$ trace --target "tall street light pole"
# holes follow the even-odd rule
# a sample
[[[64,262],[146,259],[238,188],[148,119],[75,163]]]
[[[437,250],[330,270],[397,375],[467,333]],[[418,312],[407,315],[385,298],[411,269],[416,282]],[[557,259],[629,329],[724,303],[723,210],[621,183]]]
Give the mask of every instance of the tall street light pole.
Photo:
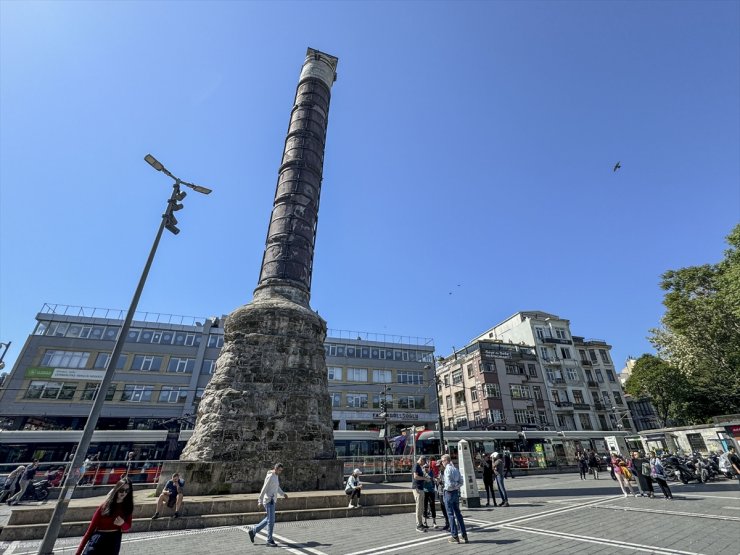
[[[440,380],[436,373],[436,365],[425,365],[423,369],[434,371],[435,395],[438,414],[438,422],[440,437],[440,455],[445,454],[444,431],[444,427],[441,409],[440,396]]]
[[[5,365],[4,361],[3,360],[8,350],[12,343],[13,342],[6,342],[8,343],[0,342],[0,347],[4,348],[3,349],[2,353],[0,353],[0,370],[4,369]]]
[[[38,555],[53,555],[53,550],[65,512],[73,495],[77,480],[74,470],[80,468],[86,455],[109,387],[112,381],[116,366],[122,350],[161,237],[165,228],[175,235],[181,231],[176,227],[177,221],[173,213],[183,208],[181,202],[187,194],[179,189],[182,184],[202,194],[212,193],[210,189],[185,182],[174,176],[149,153],[145,159],[153,168],[174,179],[173,189],[152,246],[122,327],[119,333],[111,355],[106,366],[104,376],[96,395],[73,459],[71,463],[48,527],[38,551]]]

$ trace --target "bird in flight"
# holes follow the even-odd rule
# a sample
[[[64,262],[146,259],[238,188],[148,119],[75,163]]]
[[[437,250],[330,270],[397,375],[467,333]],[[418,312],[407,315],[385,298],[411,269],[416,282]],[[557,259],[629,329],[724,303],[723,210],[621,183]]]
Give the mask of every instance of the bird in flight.
[[[613,172],[615,172],[621,168],[620,161],[619,161],[614,165]]]

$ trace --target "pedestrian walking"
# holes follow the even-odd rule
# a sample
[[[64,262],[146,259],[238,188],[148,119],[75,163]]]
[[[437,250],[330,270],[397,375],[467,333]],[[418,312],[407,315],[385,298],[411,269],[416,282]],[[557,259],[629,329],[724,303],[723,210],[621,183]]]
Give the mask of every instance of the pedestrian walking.
[[[504,467],[504,479],[508,473],[508,477],[514,478],[512,471],[512,457],[510,452],[506,448],[503,453]]]
[[[25,465],[20,465],[6,477],[2,494],[0,494],[0,503],[15,495],[17,487],[26,469]]]
[[[585,452],[581,452],[578,456],[578,463],[581,480],[586,480],[586,474],[588,473],[589,467],[588,462],[588,458]]]
[[[631,461],[634,475],[635,476],[642,495],[646,495],[651,498],[654,498],[654,493],[651,476],[650,475],[650,466],[649,461],[645,458],[640,456],[638,451],[633,452]]]
[[[258,498],[258,507],[264,507],[266,514],[265,518],[259,523],[248,531],[250,540],[253,544],[256,536],[266,525],[268,531],[266,545],[273,547],[277,546],[273,539],[273,532],[275,521],[275,513],[276,497],[279,495],[286,499],[288,498],[287,494],[280,488],[279,481],[279,476],[283,472],[284,468],[283,464],[278,462],[274,466],[272,470],[268,471]]]
[[[661,461],[656,452],[652,450],[650,462],[651,474],[651,479],[656,482],[657,482],[664,495],[665,499],[673,499],[672,492],[668,486],[663,466]]]
[[[493,468],[493,463],[489,454],[485,454],[483,464],[483,480],[487,498],[486,506],[490,506],[490,499],[493,498],[493,507],[497,506],[495,494],[493,486],[494,475]]]
[[[504,482],[505,480],[504,474],[505,472],[503,457],[501,453],[495,452],[492,455],[494,476],[501,499],[500,506],[505,507],[509,507],[508,496]]]
[[[77,549],[76,555],[118,555],[120,551],[122,532],[129,530],[132,524],[133,505],[133,485],[130,479],[124,477],[115,485],[95,512],[90,524]]]
[[[427,479],[424,475],[423,466],[427,461],[426,457],[422,455],[418,459],[414,467],[412,475],[412,489],[416,505],[415,509],[416,517],[416,530],[419,532],[424,532],[429,528],[423,523],[424,501],[424,485]]]
[[[348,509],[359,508],[360,502],[361,490],[363,486],[359,477],[362,473],[357,467],[348,478],[346,488],[345,486],[345,491],[349,498]]]
[[[422,468],[425,478],[423,489],[424,489],[424,523],[426,527],[427,518],[431,517],[432,521],[432,526],[436,528],[437,526],[436,519],[435,496],[435,491],[436,487],[430,465],[427,462]]]
[[[20,479],[20,490],[7,501],[8,505],[17,505],[24,495],[28,485],[33,479],[37,471],[39,464],[38,459],[34,459],[32,463],[26,467]]]
[[[599,458],[593,450],[589,450],[588,459],[588,466],[594,477],[594,479],[598,479],[599,471]]]
[[[450,532],[451,536],[448,541],[450,543],[460,543],[460,536],[463,543],[469,543],[463,518],[459,507],[460,489],[464,483],[464,481],[458,469],[453,465],[449,454],[442,455],[442,463],[444,467],[444,495],[447,512],[450,524]]]
[[[612,470],[625,498],[631,495],[635,495],[631,485],[630,480],[632,475],[627,463],[621,456],[616,453],[611,453],[611,460]]]

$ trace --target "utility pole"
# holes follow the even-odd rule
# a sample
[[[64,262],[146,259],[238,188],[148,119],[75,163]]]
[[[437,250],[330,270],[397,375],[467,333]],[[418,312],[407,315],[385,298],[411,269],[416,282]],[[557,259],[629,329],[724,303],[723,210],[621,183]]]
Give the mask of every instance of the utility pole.
[[[434,370],[435,396],[438,413],[438,424],[440,436],[440,455],[445,454],[444,431],[444,426],[441,409],[440,396],[439,389],[440,391],[440,380],[436,373],[436,368],[434,364],[432,365],[426,365],[423,367],[427,370]]]

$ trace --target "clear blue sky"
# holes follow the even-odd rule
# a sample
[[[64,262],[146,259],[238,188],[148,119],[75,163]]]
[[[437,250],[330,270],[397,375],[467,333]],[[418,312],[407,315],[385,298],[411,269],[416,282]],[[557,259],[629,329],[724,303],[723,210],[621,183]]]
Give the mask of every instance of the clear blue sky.
[[[181,234],[164,236],[139,307],[144,310],[197,316],[222,315],[251,300],[258,275],[280,158],[296,84],[307,45],[340,57],[331,106],[311,302],[332,328],[431,337],[442,356],[519,310],[544,310],[570,319],[574,334],[609,340],[617,364],[651,349],[646,337],[663,314],[659,275],[669,269],[718,261],[725,247],[724,238],[740,219],[740,2],[695,2],[135,2],[0,2],[0,340],[14,342],[6,359],[10,369],[43,303],[127,308],[170,190],[170,182],[142,161],[149,151],[183,178],[215,189],[209,198],[190,193],[179,216]]]

